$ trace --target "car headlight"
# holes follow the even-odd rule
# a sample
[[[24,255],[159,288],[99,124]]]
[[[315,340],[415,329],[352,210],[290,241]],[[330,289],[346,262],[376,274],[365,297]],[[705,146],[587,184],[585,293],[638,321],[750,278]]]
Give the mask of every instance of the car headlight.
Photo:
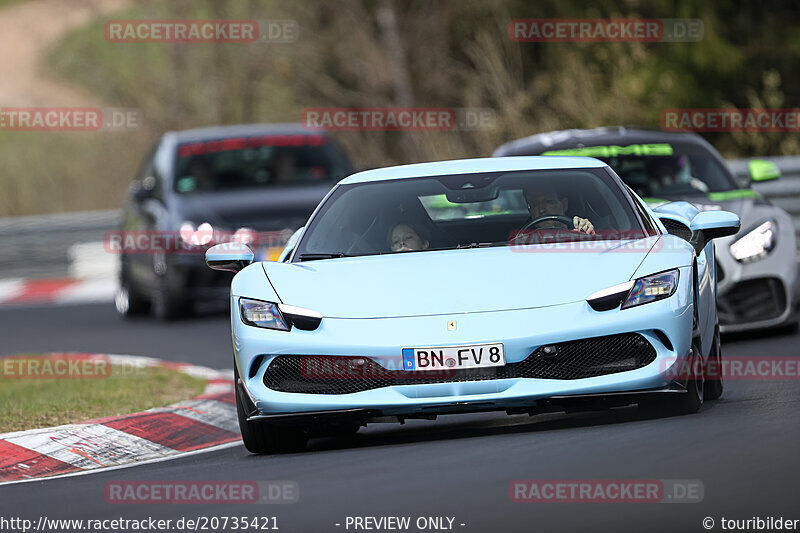
[[[675,291],[677,287],[679,275],[679,271],[676,269],[637,279],[634,283],[621,307],[624,309],[644,304],[670,297]]]
[[[187,221],[182,224],[179,231],[179,234],[182,240],[186,244],[193,244],[191,242],[196,230],[195,225]]]
[[[289,327],[280,310],[278,304],[269,302],[244,298],[240,298],[239,301],[242,321],[246,324],[252,326],[284,331],[289,331]]]
[[[179,231],[179,234],[181,238],[186,245],[197,246],[203,246],[211,243],[214,238],[214,232],[213,228],[209,223],[205,222],[201,224],[195,229],[195,225],[187,221],[182,224]]]
[[[730,245],[730,252],[737,261],[742,262],[752,262],[763,258],[774,248],[777,235],[777,225],[775,221],[771,220],[766,220],[758,226],[747,233]]]
[[[250,228],[242,227],[235,231],[232,237],[232,242],[239,242],[243,244],[248,245],[252,244],[256,239],[256,231]]]

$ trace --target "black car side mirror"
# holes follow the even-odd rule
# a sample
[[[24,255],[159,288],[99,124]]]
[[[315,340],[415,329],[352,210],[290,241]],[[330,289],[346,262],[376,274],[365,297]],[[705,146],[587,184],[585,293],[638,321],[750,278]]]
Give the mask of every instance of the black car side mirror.
[[[140,182],[135,182],[131,187],[131,194],[133,199],[139,203],[149,198],[153,198],[156,181],[154,177],[148,176]]]

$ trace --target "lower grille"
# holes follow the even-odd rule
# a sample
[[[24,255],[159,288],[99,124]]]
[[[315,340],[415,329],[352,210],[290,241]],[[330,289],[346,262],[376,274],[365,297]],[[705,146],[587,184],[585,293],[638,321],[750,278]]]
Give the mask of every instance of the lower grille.
[[[264,384],[270,389],[283,392],[322,394],[346,394],[390,386],[491,380],[509,378],[529,378],[566,380],[593,377],[637,369],[646,366],[655,360],[656,352],[652,345],[640,334],[628,333],[560,343],[548,346],[548,353],[552,353],[551,347],[555,347],[555,354],[546,355],[542,346],[522,361],[499,367],[453,370],[449,369],[412,372],[386,369],[371,359],[364,357],[280,355],[271,362],[264,375]]]
[[[785,311],[787,303],[784,287],[781,281],[776,278],[762,278],[758,279],[748,280],[736,284],[728,291],[718,298],[719,315],[721,324],[732,324],[777,318]]]

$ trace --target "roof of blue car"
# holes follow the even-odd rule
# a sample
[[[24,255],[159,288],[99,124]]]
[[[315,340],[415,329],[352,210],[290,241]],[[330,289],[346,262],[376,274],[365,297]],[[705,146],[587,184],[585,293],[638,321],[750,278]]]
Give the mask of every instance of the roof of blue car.
[[[607,166],[603,161],[589,157],[559,156],[519,156],[517,157],[501,157],[466,159],[431,162],[380,168],[356,173],[342,180],[340,184],[358,183],[415,177],[478,173],[534,170],[574,169],[583,168],[597,168]]]

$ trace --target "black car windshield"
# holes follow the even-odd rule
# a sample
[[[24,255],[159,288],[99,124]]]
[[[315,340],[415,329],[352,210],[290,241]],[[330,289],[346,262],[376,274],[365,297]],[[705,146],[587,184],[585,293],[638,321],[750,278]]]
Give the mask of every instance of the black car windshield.
[[[634,210],[631,198],[604,168],[504,172],[396,179],[339,185],[312,219],[299,244],[293,260],[320,259],[399,252],[532,244],[569,240],[615,240],[640,238],[645,235],[644,227]],[[593,231],[578,230],[575,226],[576,217],[590,221]]]
[[[179,144],[174,187],[175,191],[183,194],[280,185],[299,185],[338,181],[350,172],[349,164],[341,151],[327,137],[317,134],[297,134],[293,135],[272,135],[232,137]]]
[[[595,157],[604,161],[641,197],[682,196],[728,191],[737,187],[715,157],[702,145],[691,143],[659,143],[655,144],[602,145],[546,151],[541,155],[575,155]]]

